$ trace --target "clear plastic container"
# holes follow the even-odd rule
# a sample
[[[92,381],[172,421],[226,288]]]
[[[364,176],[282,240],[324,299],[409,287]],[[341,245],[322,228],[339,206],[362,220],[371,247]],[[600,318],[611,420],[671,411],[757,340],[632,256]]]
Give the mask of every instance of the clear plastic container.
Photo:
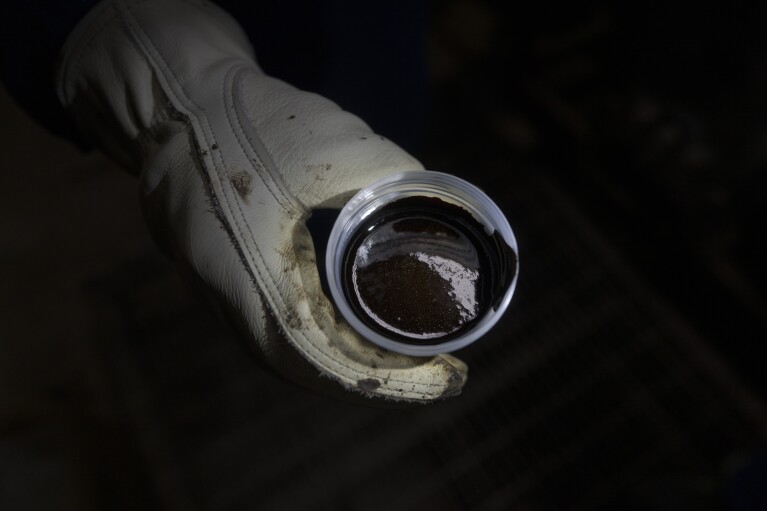
[[[410,171],[386,177],[359,191],[342,209],[331,232],[326,252],[326,265],[329,287],[337,308],[350,325],[365,338],[386,349],[414,356],[431,356],[460,349],[480,338],[499,320],[509,304],[516,286],[518,271],[518,251],[517,242],[505,216],[487,195],[474,185],[452,175],[434,171]],[[473,320],[470,327],[456,336],[446,336],[444,342],[438,337],[429,344],[374,330],[355,311],[345,291],[347,255],[354,238],[359,236],[358,229],[386,205],[411,197],[435,198],[448,204],[460,207],[484,227],[485,233],[490,236],[497,232],[513,254],[513,276],[507,276],[507,282],[481,314]]]

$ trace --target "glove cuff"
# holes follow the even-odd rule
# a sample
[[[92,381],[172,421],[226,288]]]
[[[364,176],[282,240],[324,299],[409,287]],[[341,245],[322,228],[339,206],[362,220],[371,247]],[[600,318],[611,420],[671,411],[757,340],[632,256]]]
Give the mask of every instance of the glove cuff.
[[[63,46],[55,76],[56,89],[59,100],[70,113],[83,133],[132,174],[140,171],[151,149],[152,132],[174,113],[168,102],[179,99],[170,97],[185,86],[184,80],[202,80],[214,75],[217,63],[240,61],[260,74],[250,43],[239,24],[225,12],[210,2],[194,0],[106,0],[95,7],[80,21]],[[174,76],[178,83],[171,83],[165,76]]]

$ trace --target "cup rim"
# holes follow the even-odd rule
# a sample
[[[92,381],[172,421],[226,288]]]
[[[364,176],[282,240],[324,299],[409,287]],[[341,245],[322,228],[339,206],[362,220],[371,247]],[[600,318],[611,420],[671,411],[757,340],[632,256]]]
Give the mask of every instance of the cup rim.
[[[495,325],[507,308],[515,291],[519,272],[519,253],[516,239],[507,219],[498,206],[478,187],[456,176],[436,171],[414,170],[390,175],[376,181],[356,193],[344,206],[335,222],[329,238],[326,253],[326,272],[334,305],[349,324],[360,336],[383,348],[411,356],[430,356],[455,351],[468,345],[480,338]],[[506,243],[513,249],[517,257],[516,267],[512,282],[495,308],[491,307],[473,327],[460,336],[441,343],[426,345],[411,344],[392,339],[372,329],[355,314],[348,302],[341,284],[343,257],[346,243],[358,224],[377,209],[404,196],[431,196],[440,198],[463,207],[483,225],[489,235],[497,230]]]

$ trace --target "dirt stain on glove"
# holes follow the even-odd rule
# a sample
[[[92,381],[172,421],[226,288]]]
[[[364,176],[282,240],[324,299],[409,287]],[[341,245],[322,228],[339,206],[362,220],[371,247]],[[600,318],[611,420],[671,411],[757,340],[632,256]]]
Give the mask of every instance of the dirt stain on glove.
[[[357,386],[364,391],[371,392],[377,389],[381,384],[380,380],[373,378],[365,378],[357,382]]]
[[[245,170],[238,170],[229,173],[229,179],[232,185],[243,200],[247,201],[252,191],[252,177]]]

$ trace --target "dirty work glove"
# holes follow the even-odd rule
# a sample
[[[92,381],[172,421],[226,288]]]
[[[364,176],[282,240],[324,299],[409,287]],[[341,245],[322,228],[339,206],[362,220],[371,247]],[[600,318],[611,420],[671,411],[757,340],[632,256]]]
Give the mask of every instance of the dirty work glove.
[[[58,96],[84,132],[115,160],[140,177],[143,203],[150,230],[184,270],[198,279],[240,328],[266,362],[291,379],[310,387],[360,392],[366,396],[424,403],[459,393],[466,379],[466,365],[452,356],[415,358],[388,352],[360,338],[341,318],[321,289],[313,244],[305,223],[314,208],[340,207],[359,189],[386,175],[423,167],[393,143],[373,133],[365,123],[328,100],[262,74],[242,28],[227,14],[209,2],[194,0],[137,0],[101,2],[78,26],[65,45],[56,78]]]

